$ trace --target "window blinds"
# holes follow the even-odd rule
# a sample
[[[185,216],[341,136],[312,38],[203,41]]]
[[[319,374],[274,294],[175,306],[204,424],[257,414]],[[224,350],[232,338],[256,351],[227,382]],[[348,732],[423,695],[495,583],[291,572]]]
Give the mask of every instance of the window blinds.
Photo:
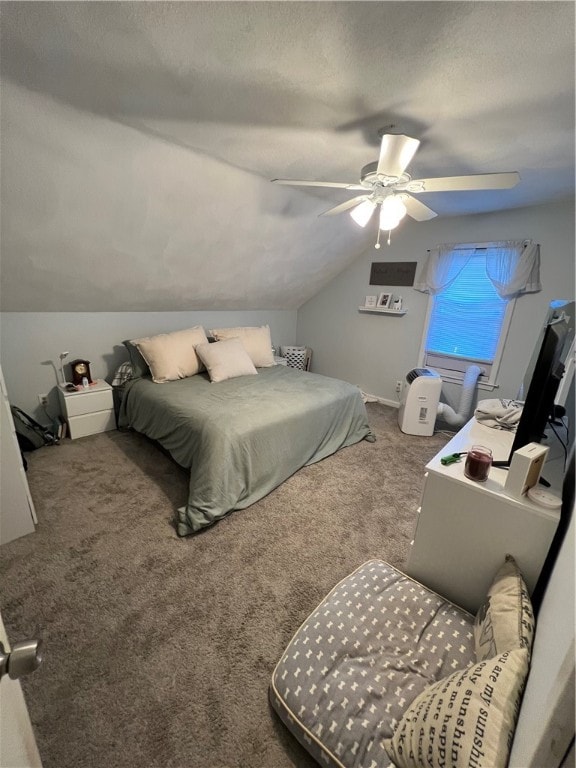
[[[468,262],[453,282],[440,293],[435,296],[429,327],[426,346],[428,352],[464,358],[468,360],[489,363],[493,361],[496,353],[507,304],[498,294],[486,273],[486,261],[485,250],[479,250],[472,257],[466,256]]]

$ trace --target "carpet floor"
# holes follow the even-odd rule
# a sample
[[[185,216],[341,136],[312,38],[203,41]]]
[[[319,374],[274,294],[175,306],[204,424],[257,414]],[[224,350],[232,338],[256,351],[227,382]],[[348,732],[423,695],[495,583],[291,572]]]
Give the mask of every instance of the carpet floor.
[[[403,568],[413,534],[425,463],[444,446],[447,436],[419,437],[401,434],[396,422],[397,410],[371,402],[367,408],[376,443],[361,442],[295,474],[266,497],[245,510],[237,511],[198,535],[181,539],[174,532],[174,511],[187,497],[187,474],[145,438],[134,433],[113,431],[29,453],[28,479],[39,520],[37,531],[0,548],[0,608],[11,641],[38,636],[45,641],[45,661],[23,684],[44,768],[311,768],[316,765],[280,723],[268,705],[267,690],[273,668],[297,627],[336,583],[364,561],[376,557]]]

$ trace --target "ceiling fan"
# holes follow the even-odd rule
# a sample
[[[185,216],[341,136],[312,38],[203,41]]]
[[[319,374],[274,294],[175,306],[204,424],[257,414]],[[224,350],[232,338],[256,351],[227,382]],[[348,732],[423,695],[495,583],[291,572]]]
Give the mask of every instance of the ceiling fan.
[[[406,214],[417,221],[425,221],[433,218],[438,214],[412,195],[428,192],[463,191],[513,188],[521,179],[517,172],[508,172],[434,178],[413,179],[405,170],[420,145],[420,141],[402,134],[381,133],[381,147],[378,161],[367,164],[361,170],[359,183],[313,181],[285,179],[272,179],[274,183],[285,185],[340,188],[364,193],[328,210],[319,215],[335,215],[352,209],[350,215],[360,226],[365,227],[370,220],[376,208],[380,207],[379,230],[389,230],[388,243],[390,243],[390,231],[395,228]],[[378,231],[378,240],[375,247],[380,248]]]

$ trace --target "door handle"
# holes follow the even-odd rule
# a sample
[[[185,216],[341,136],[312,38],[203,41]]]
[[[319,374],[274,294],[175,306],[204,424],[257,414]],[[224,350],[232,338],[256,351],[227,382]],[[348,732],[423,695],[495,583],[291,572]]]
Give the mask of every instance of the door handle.
[[[22,676],[29,674],[37,669],[40,665],[43,659],[43,644],[42,640],[27,640],[13,644],[11,652],[7,653],[1,641],[0,644],[0,680],[6,673],[12,679],[16,679]]]

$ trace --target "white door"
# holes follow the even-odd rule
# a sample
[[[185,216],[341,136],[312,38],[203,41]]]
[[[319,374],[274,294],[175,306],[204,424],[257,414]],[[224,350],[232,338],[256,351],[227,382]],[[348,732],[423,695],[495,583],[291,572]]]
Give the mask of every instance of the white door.
[[[34,532],[35,528],[36,516],[25,473],[18,443],[16,436],[5,383],[0,368],[0,468],[2,481],[0,485],[0,544],[6,543],[21,536]]]
[[[0,681],[0,768],[42,768],[41,762],[28,712],[19,680],[14,680],[4,675]],[[6,652],[10,649],[0,614],[0,640],[3,644]]]

